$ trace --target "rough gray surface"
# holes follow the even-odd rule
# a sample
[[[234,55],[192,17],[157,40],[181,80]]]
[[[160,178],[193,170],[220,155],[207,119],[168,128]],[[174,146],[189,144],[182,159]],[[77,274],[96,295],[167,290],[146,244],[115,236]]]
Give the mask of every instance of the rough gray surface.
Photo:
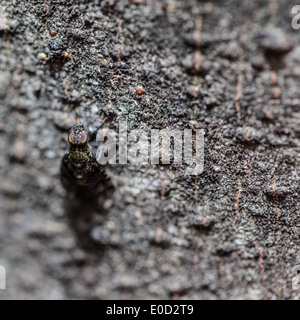
[[[300,294],[291,284],[299,261],[299,225],[300,65],[300,32],[291,29],[291,8],[294,2],[285,0],[255,1],[213,1],[209,3],[195,0],[87,1],[40,0],[34,1],[1,0],[0,29],[0,211],[0,263],[7,269],[7,289],[0,292],[0,299],[135,299],[139,298],[170,299],[298,299]],[[103,119],[108,108],[118,115],[110,127],[116,130],[118,121],[127,119],[129,128],[190,128],[193,120],[205,131],[205,168],[201,176],[173,178],[167,166],[153,166],[138,168],[132,165],[107,167],[107,171],[115,186],[115,192],[109,199],[100,198],[102,210],[91,204],[69,199],[59,180],[59,165],[66,146],[66,132],[78,116],[91,130]],[[139,84],[146,89],[142,95],[134,90]],[[58,33],[54,38],[49,33],[50,29]]]

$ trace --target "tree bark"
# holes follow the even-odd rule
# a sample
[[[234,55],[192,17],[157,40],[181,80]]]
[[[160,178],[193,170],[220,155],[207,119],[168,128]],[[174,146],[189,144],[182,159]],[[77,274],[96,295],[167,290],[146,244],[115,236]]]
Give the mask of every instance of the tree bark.
[[[300,269],[299,252],[299,190],[300,100],[299,86],[300,70],[300,30],[293,30],[291,11],[295,1],[279,0],[261,1],[125,0],[90,1],[36,0],[24,1],[0,0],[0,179],[0,262],[7,270],[7,288],[1,299],[150,299],[299,299],[297,273]],[[96,129],[109,111],[115,112],[115,119],[105,126],[118,133],[119,121],[127,121],[128,130],[141,129],[149,135],[152,129],[204,129],[204,169],[201,174],[188,176],[178,174],[174,165],[106,165],[105,169],[114,186],[114,191],[91,201],[72,196],[61,186],[58,169],[66,147],[68,129],[75,124],[78,116],[88,130]],[[93,144],[95,153],[99,142]]]

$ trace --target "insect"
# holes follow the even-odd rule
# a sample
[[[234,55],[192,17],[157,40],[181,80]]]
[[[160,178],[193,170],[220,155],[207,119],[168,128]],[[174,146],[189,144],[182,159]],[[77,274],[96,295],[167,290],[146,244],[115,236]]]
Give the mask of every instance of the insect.
[[[72,127],[69,131],[68,139],[69,147],[69,151],[64,156],[61,161],[60,176],[62,184],[66,190],[74,192],[84,197],[85,196],[93,195],[99,192],[99,187],[104,187],[109,180],[106,174],[103,166],[99,164],[88,142],[95,140],[98,130],[107,122],[110,116],[102,122],[90,136],[82,124],[77,119],[77,124]]]

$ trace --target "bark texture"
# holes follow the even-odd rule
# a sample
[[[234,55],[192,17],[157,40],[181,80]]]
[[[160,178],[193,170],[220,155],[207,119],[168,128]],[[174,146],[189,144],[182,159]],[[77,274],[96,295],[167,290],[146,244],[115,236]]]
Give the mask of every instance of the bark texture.
[[[300,71],[300,31],[291,29],[291,9],[295,2],[288,0],[226,1],[134,0],[81,1],[45,0],[0,0],[0,262],[7,270],[7,289],[0,292],[0,299],[149,299],[189,298],[195,299],[298,299],[300,294],[295,281],[299,264],[299,221]],[[205,131],[205,161],[203,174],[196,176],[174,176],[172,166],[109,165],[106,170],[114,186],[114,192],[90,201],[70,197],[62,187],[59,178],[59,168],[66,146],[67,131],[76,121],[77,115],[91,131],[103,120],[109,110],[115,112],[117,118],[108,126],[117,131],[119,120],[127,120],[129,129],[190,129],[192,124]]]

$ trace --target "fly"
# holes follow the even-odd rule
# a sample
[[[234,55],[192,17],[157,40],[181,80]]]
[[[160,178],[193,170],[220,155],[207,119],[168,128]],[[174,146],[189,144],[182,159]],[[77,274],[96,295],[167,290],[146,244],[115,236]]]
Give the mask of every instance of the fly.
[[[99,192],[99,187],[107,185],[108,179],[102,164],[101,166],[96,159],[91,147],[88,142],[95,140],[98,130],[107,122],[110,116],[102,122],[90,136],[85,128],[78,120],[76,125],[73,126],[69,131],[68,139],[69,147],[68,153],[65,154],[61,161],[60,176],[62,184],[66,190],[75,192],[79,195],[85,196],[94,194]]]

